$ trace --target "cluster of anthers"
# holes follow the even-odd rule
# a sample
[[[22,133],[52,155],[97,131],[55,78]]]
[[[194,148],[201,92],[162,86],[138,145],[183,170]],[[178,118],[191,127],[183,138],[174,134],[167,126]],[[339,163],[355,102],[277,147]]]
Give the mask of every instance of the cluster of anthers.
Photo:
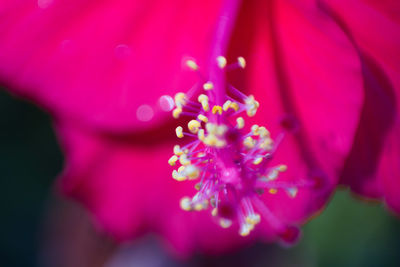
[[[205,92],[195,97],[189,96],[182,92],[175,94],[175,108],[172,113],[174,118],[178,119],[182,116],[188,116],[192,118],[187,124],[187,130],[180,126],[176,128],[176,137],[181,138],[188,137],[194,140],[183,146],[175,145],[173,149],[174,154],[167,162],[172,166],[181,165],[172,172],[172,176],[176,181],[199,180],[195,186],[197,193],[192,197],[185,197],[181,199],[180,206],[185,211],[199,211],[207,209],[211,206],[211,213],[223,228],[228,228],[236,221],[239,225],[239,234],[246,237],[260,221],[262,216],[276,230],[284,241],[290,241],[297,238],[299,231],[297,227],[287,225],[279,221],[259,197],[262,193],[277,194],[278,190],[283,190],[292,198],[296,197],[299,187],[307,185],[303,182],[292,182],[278,181],[279,174],[286,171],[287,165],[268,166],[279,144],[282,140],[284,133],[276,138],[274,143],[269,132],[265,127],[259,125],[245,126],[245,119],[240,115],[245,112],[250,118],[256,114],[259,104],[252,95],[247,96],[229,84],[224,88],[214,88],[212,81],[203,80],[199,84]],[[236,63],[229,65],[223,56],[217,58],[218,67],[222,69],[245,68],[246,63],[244,57],[239,57]],[[215,103],[215,90],[226,90],[225,97],[222,103]],[[198,65],[192,60],[187,60],[186,65],[192,70],[199,71]]]

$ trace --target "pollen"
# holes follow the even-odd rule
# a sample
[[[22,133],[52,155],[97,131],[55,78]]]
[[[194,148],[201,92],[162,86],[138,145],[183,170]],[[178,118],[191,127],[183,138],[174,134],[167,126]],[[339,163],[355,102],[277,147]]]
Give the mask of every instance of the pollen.
[[[257,157],[253,160],[253,164],[256,165],[260,164],[263,160],[263,157],[257,156],[259,157]]]
[[[203,114],[199,114],[197,117],[197,119],[205,123],[209,122],[208,121],[208,118],[204,115]]]
[[[173,112],[173,117],[176,119],[178,119],[180,116],[182,112],[183,111],[181,107],[178,107],[174,109]]]
[[[210,209],[212,215],[222,228],[226,228],[238,225],[238,234],[244,237],[248,236],[262,220],[266,220],[279,237],[285,228],[297,228],[284,222],[270,210],[265,199],[260,197],[263,193],[270,194],[269,198],[285,197],[289,199],[296,199],[302,192],[303,188],[315,186],[315,181],[302,178],[286,177],[285,172],[288,167],[283,164],[272,166],[272,160],[285,134],[281,133],[270,133],[266,126],[255,124],[245,128],[247,117],[253,117],[260,108],[260,104],[253,95],[246,95],[231,85],[221,86],[206,75],[200,73],[200,80],[195,89],[200,91],[198,97],[190,97],[195,93],[176,93],[175,98],[175,108],[172,112],[173,118],[178,118],[182,115],[191,117],[187,121],[187,132],[179,125],[175,130],[177,138],[183,138],[187,144],[174,146],[172,155],[167,163],[177,169],[172,171],[172,178],[178,181],[192,182],[196,192],[193,197],[183,197],[180,202],[180,207],[186,211],[201,211]],[[216,59],[216,66],[226,72],[234,68],[246,68],[246,60],[242,57],[238,57],[237,61],[227,67],[227,61],[225,57],[221,56]],[[193,70],[199,70],[194,60],[189,60],[185,63]],[[282,191],[286,194],[277,194]]]
[[[252,137],[248,136],[250,137],[247,137],[244,139],[243,144],[245,147],[249,149],[254,148],[254,147],[256,143],[256,139],[255,141]]]
[[[222,107],[218,105],[214,105],[212,109],[212,113],[214,114],[219,113],[217,114],[222,115]]]
[[[232,101],[228,100],[224,103],[224,104],[222,108],[224,111],[228,111],[228,108],[229,110],[231,103],[232,105]]]
[[[174,100],[175,100],[175,104],[178,108],[182,108],[186,103],[186,95],[184,93],[180,92],[176,94]]]
[[[178,156],[182,155],[184,152],[179,145],[175,145],[173,149],[174,154]]]
[[[200,96],[199,94],[198,100],[202,106],[203,110],[206,112],[210,111],[209,110],[209,103],[208,96],[203,94],[201,94]]]
[[[199,131],[199,129],[201,126],[200,122],[196,120],[192,120],[188,123],[188,127],[189,131],[195,134]]]
[[[234,110],[236,113],[239,109],[239,104],[237,102],[233,102],[230,104],[230,108]]]
[[[173,155],[168,161],[169,165],[174,166],[175,166],[177,161],[178,161],[178,157],[175,155]]]
[[[224,228],[228,228],[232,225],[232,221],[228,219],[221,219],[220,222],[219,221],[221,227]]]
[[[245,123],[243,117],[238,117],[236,120],[236,124],[237,122],[236,126],[238,129],[242,129],[244,127]]]
[[[237,60],[239,65],[243,70],[246,66],[246,62],[244,58],[242,57],[238,57]]]
[[[188,211],[192,210],[191,205],[191,199],[189,197],[186,197],[182,198],[180,202],[180,206],[183,210]]]
[[[198,139],[203,142],[204,142],[205,138],[205,133],[204,129],[200,129],[198,132]]]
[[[186,154],[184,154],[179,157],[179,161],[183,166],[190,165],[191,163],[191,162],[188,158]]]
[[[207,91],[212,90],[214,87],[213,83],[209,81],[203,84],[203,89]]]
[[[226,67],[227,63],[227,61],[225,57],[223,56],[219,56],[218,55],[217,60],[218,67],[222,69]]]
[[[190,69],[194,70],[198,70],[198,66],[196,62],[193,60],[188,60],[187,59],[186,64]]]
[[[199,176],[200,172],[198,168],[192,165],[190,165],[185,168],[185,173],[190,180],[197,179]]]
[[[279,191],[277,189],[273,188],[271,188],[271,190],[270,188],[268,192],[271,194],[275,194]]]
[[[184,134],[183,136],[183,128],[180,126],[179,125],[176,129],[176,136],[179,138],[183,138]]]

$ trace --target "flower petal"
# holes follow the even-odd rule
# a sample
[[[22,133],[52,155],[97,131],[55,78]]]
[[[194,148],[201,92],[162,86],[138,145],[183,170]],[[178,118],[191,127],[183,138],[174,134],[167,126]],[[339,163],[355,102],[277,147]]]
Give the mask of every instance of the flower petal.
[[[353,191],[364,196],[371,198],[385,199],[391,209],[400,212],[400,174],[399,163],[400,145],[399,141],[400,131],[400,121],[398,107],[400,100],[400,19],[399,13],[400,3],[396,1],[352,1],[326,1],[325,8],[334,18],[352,40],[359,53],[362,64],[365,100],[354,144],[343,172],[341,182],[350,186]]]
[[[142,135],[128,136],[119,136],[101,135],[79,127],[59,123],[57,127],[61,143],[66,156],[66,168],[59,181],[59,188],[65,193],[81,201],[93,214],[98,227],[118,240],[128,240],[143,233],[154,232],[160,234],[172,252],[181,257],[190,255],[197,251],[213,254],[227,251],[253,241],[257,234],[249,238],[242,238],[237,232],[237,224],[228,229],[222,229],[208,211],[189,213],[180,209],[179,204],[181,198],[195,193],[194,185],[198,181],[180,183],[172,179],[170,175],[172,168],[166,163],[171,155],[173,146],[169,138],[162,139],[158,142],[154,142],[160,132],[148,132]],[[271,240],[275,234],[267,224],[263,229],[264,239]]]
[[[17,93],[32,99],[58,117],[70,119],[111,131],[134,130],[146,128],[163,121],[163,109],[159,104],[159,98],[166,94],[174,94],[183,88],[191,88],[197,75],[182,68],[182,59],[190,55],[198,60],[207,58],[210,49],[213,27],[219,11],[219,1],[205,1],[190,3],[184,0],[166,1],[161,0],[151,1],[109,0],[104,1],[88,0],[55,0],[51,1],[22,0],[0,3],[1,24],[0,37],[0,81]]]
[[[326,201],[332,188],[338,181],[338,175],[351,148],[363,100],[361,67],[357,52],[349,39],[332,18],[319,8],[316,1],[253,1],[241,12],[246,12],[245,19],[239,20],[236,35],[233,40],[230,52],[231,57],[243,54],[248,60],[245,85],[236,80],[239,88],[246,88],[260,101],[260,108],[254,122],[263,123],[275,134],[279,133],[278,119],[290,114],[299,120],[300,130],[286,139],[278,151],[276,162],[288,164],[288,179],[326,177],[328,188],[322,193],[315,190],[299,192],[298,198],[289,201],[284,194],[280,196],[268,196],[267,202],[275,213],[280,214],[281,219],[291,221],[295,220],[302,221],[321,208]]]

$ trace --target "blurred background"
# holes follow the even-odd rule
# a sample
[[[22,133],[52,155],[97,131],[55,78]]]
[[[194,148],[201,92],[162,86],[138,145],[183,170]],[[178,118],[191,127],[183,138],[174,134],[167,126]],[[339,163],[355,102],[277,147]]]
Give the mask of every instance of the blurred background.
[[[149,236],[131,243],[118,246],[111,241],[95,232],[85,211],[77,204],[54,194],[53,184],[57,175],[62,170],[63,158],[53,131],[49,116],[31,104],[15,98],[0,90],[0,136],[0,173],[1,177],[0,194],[1,215],[0,219],[0,266],[79,267],[104,266],[108,267],[135,266],[322,266],[400,266],[400,221],[392,215],[379,203],[367,203],[352,197],[347,190],[339,190],[324,212],[304,227],[304,236],[301,242],[293,248],[287,249],[274,245],[258,244],[230,254],[217,257],[206,257],[200,254],[185,262],[173,259],[158,246],[157,237]]]

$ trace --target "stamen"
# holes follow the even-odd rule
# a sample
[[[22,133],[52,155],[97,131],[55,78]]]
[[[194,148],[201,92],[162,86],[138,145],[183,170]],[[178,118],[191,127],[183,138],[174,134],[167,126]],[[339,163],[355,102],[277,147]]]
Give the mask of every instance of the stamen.
[[[280,177],[287,169],[286,165],[268,167],[275,152],[282,141],[285,133],[278,134],[275,143],[266,127],[255,124],[245,131],[245,120],[240,113],[245,113],[250,117],[255,115],[260,105],[253,95],[246,95],[230,85],[225,88],[218,88],[211,80],[203,78],[199,84],[204,91],[197,96],[197,102],[193,102],[188,96],[194,96],[194,92],[187,94],[181,93],[175,94],[175,103],[176,107],[172,112],[173,118],[178,118],[182,115],[189,115],[193,117],[187,124],[188,132],[184,132],[183,127],[179,125],[175,130],[178,138],[186,137],[195,139],[182,148],[178,145],[174,146],[174,154],[167,162],[174,167],[179,161],[180,167],[172,172],[172,177],[178,181],[201,179],[194,187],[198,191],[193,198],[185,197],[181,199],[180,205],[183,210],[190,211],[200,211],[212,207],[211,215],[216,218],[221,227],[228,228],[237,220],[239,227],[239,234],[246,237],[262,219],[266,220],[276,232],[279,237],[285,241],[298,238],[299,233],[296,227],[287,225],[279,220],[260,199],[259,195],[265,191],[274,196],[281,191],[286,192],[288,198],[296,198],[303,188],[315,188],[323,182],[311,180],[280,181]],[[218,68],[226,70],[227,62],[225,57],[220,56],[216,59]],[[241,68],[246,68],[246,62],[243,57],[238,57],[235,64]],[[221,90],[227,90],[230,95],[221,96],[215,103],[215,94]],[[189,60],[185,63],[193,70],[199,70],[194,60]]]
[[[239,66],[244,69],[246,66],[246,62],[244,58],[243,57],[239,57],[237,58]]]
[[[194,70],[198,70],[198,66],[196,62],[193,60],[188,60],[187,59],[186,64],[190,69]]]
[[[203,89],[207,91],[212,90],[214,87],[213,83],[209,81],[209,82],[204,83],[203,85]]]
[[[183,128],[180,126],[179,125],[176,129],[176,134],[178,138],[183,138],[184,134],[183,136]]]
[[[225,68],[225,67],[227,63],[227,61],[225,57],[223,56],[218,56],[217,59],[217,63],[220,69],[221,67],[221,69]]]

